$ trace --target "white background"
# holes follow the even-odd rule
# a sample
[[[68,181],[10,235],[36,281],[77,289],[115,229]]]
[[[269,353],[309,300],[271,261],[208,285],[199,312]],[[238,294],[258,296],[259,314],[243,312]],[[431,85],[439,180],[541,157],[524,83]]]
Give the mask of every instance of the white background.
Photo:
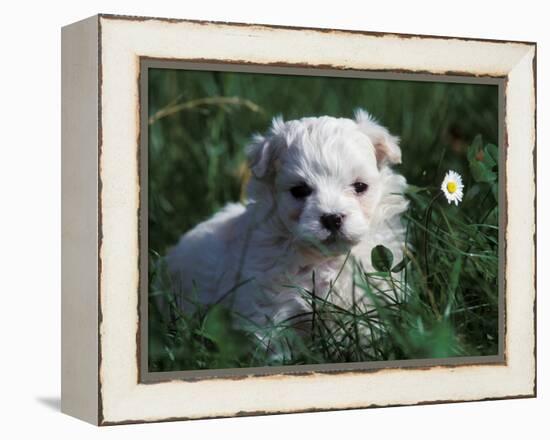
[[[54,438],[58,436],[81,439],[101,437],[168,438],[274,438],[278,439],[311,438],[396,438],[400,436],[428,439],[500,438],[546,438],[550,435],[548,385],[548,321],[543,311],[548,309],[548,251],[549,199],[545,191],[550,185],[548,142],[548,83],[550,72],[547,49],[550,45],[547,15],[543,1],[517,1],[507,5],[502,1],[347,1],[343,0],[302,2],[281,0],[172,2],[157,0],[94,1],[87,4],[22,0],[3,4],[0,19],[1,68],[0,73],[0,256],[0,401],[1,409],[0,436],[7,439],[26,436]],[[96,428],[59,413],[60,362],[60,27],[99,12],[183,18],[365,30],[376,31],[534,41],[538,42],[538,312],[538,399],[533,399],[365,410]]]

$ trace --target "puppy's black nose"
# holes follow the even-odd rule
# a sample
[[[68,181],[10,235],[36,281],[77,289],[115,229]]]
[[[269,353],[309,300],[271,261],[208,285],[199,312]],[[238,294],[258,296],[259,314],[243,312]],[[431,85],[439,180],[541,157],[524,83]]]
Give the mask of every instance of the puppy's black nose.
[[[337,231],[341,228],[343,217],[341,214],[325,214],[321,216],[320,220],[323,227],[332,232],[336,232]]]

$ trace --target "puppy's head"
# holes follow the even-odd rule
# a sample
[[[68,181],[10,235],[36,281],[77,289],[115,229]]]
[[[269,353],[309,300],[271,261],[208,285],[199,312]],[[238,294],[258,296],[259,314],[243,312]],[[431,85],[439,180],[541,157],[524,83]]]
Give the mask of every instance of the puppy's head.
[[[368,233],[369,224],[375,213],[382,194],[380,171],[386,166],[401,162],[401,153],[397,139],[363,110],[357,110],[353,119],[327,117],[307,118],[285,122],[280,118],[275,118],[269,131],[263,136],[256,136],[248,149],[248,158],[252,173],[251,196],[257,204],[268,198],[274,206],[274,212],[298,244],[333,254],[345,253]]]

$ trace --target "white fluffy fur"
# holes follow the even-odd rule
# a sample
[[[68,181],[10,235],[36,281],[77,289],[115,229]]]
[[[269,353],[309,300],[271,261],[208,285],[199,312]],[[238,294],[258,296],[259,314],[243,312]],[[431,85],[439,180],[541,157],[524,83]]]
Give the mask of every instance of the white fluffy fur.
[[[320,297],[335,279],[348,251],[368,270],[372,269],[370,256],[373,247],[380,243],[392,250],[396,262],[402,259],[405,242],[400,216],[407,207],[407,202],[402,193],[406,185],[405,179],[391,170],[390,165],[400,162],[401,154],[397,139],[363,110],[357,110],[353,119],[327,117],[311,117],[285,122],[280,118],[275,118],[269,131],[263,136],[256,136],[247,150],[252,176],[248,186],[248,204],[229,204],[222,210],[184,235],[167,256],[168,267],[180,296],[177,302],[184,308],[190,305],[184,298],[194,290],[201,303],[223,302],[251,322],[261,326],[272,321],[276,322],[307,311],[308,306],[293,285],[312,290],[312,272],[315,271],[316,291]],[[331,233],[321,225],[320,216],[326,213],[345,214],[340,232],[335,239],[326,241]],[[345,270],[337,281],[338,300],[344,307],[351,304],[351,274]],[[304,182],[313,189],[313,193],[303,200],[291,196],[290,188]],[[368,190],[357,195],[352,185],[358,181],[368,184]]]

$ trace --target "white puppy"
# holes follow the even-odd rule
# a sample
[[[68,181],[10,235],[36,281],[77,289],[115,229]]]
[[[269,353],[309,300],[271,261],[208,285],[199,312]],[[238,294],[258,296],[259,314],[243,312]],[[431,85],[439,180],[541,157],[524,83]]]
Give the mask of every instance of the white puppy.
[[[390,169],[390,165],[400,163],[401,155],[398,140],[363,110],[357,110],[354,120],[324,116],[316,118],[310,117],[286,122],[276,117],[265,136],[256,136],[247,151],[252,176],[248,186],[248,201],[247,205],[231,204],[184,235],[167,256],[168,269],[175,283],[178,305],[184,309],[190,307],[189,296],[207,304],[223,302],[246,320],[260,327],[272,322],[279,322],[309,312],[308,302],[300,292],[306,289],[322,297],[331,289],[339,294],[332,299],[345,307],[352,304],[351,271],[347,269],[337,277],[348,252],[368,271],[372,270],[371,249],[381,243],[393,252],[395,263],[401,260],[405,245],[404,228],[399,217],[407,209],[407,202],[402,194],[406,184],[405,179]]]

